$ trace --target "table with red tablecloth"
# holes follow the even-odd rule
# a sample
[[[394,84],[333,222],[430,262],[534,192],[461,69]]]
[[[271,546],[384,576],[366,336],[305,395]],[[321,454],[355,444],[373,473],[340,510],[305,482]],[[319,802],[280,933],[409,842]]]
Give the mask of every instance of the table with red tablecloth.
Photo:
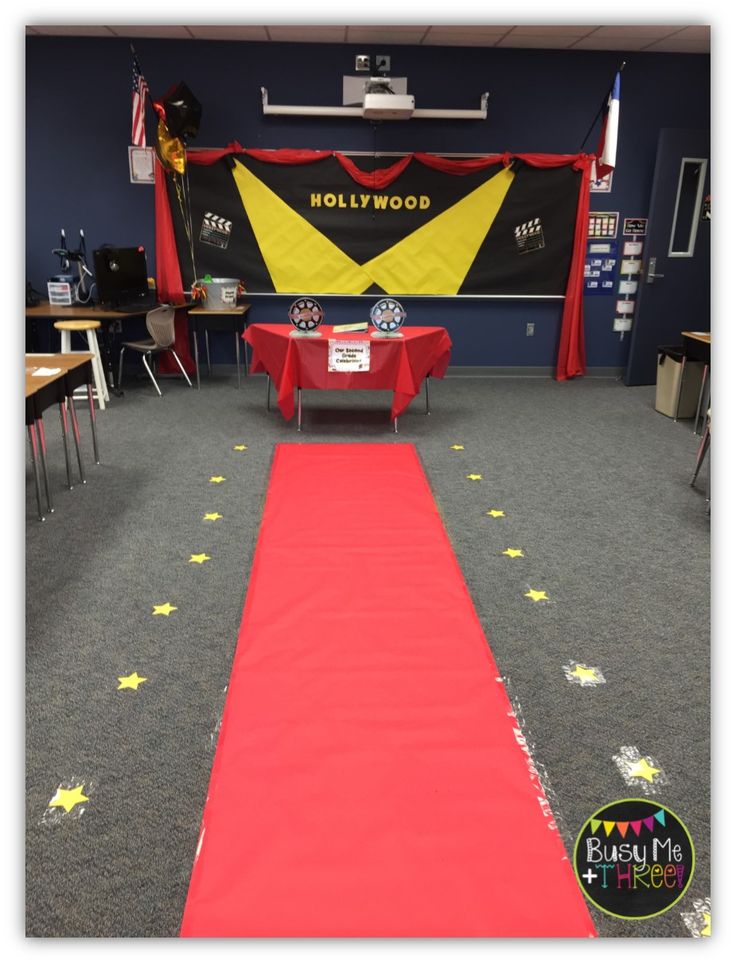
[[[444,376],[450,360],[451,341],[445,327],[404,327],[399,338],[372,337],[370,332],[334,332],[333,326],[320,326],[320,337],[293,337],[294,327],[286,324],[251,324],[242,336],[252,349],[251,373],[266,372],[276,386],[278,405],[287,421],[295,415],[294,390],[298,388],[351,390],[380,389],[393,391],[391,419],[397,418],[420,391],[424,379],[430,376],[440,378]],[[370,367],[368,371],[338,372],[328,370],[329,340],[370,341]]]

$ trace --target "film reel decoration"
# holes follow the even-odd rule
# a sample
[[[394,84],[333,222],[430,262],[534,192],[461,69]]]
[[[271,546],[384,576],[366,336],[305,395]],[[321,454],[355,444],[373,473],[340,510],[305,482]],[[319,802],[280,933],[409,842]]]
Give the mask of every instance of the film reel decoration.
[[[321,306],[314,298],[304,296],[299,298],[293,302],[289,309],[289,319],[299,333],[310,333],[315,331],[323,321],[324,316],[324,312]]]
[[[371,308],[370,315],[371,322],[377,330],[383,334],[393,334],[398,331],[403,324],[406,316],[406,313],[400,303],[392,298],[382,298]]]

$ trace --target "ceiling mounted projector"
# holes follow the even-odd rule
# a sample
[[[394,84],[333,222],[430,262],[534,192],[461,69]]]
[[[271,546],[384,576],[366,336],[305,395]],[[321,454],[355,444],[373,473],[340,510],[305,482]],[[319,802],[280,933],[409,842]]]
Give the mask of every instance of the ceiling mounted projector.
[[[415,107],[415,100],[413,95],[388,93],[367,93],[364,96],[362,111],[362,116],[367,119],[384,120],[400,120],[412,118]]]

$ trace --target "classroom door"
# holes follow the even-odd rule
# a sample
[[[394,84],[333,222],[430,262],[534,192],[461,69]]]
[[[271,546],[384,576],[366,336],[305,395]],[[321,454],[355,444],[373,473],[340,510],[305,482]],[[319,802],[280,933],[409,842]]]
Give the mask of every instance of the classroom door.
[[[658,345],[681,345],[683,330],[710,331],[710,131],[662,129],[660,133],[648,217],[647,234],[644,239],[643,258],[632,331],[630,352],[624,382],[628,385],[656,384]]]

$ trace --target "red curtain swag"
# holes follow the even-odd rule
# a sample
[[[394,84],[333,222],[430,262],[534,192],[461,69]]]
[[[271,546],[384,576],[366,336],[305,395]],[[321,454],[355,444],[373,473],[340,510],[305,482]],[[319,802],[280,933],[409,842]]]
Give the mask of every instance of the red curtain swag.
[[[588,222],[590,173],[594,155],[584,154],[563,155],[530,153],[522,154],[504,153],[464,159],[452,159],[424,153],[407,154],[388,167],[369,172],[361,171],[351,159],[339,152],[289,149],[273,150],[245,149],[236,140],[224,148],[187,151],[187,163],[198,165],[211,165],[227,155],[244,154],[262,162],[289,165],[312,163],[333,156],[354,181],[365,188],[383,189],[390,185],[406,168],[412,159],[434,169],[460,176],[500,163],[507,167],[516,158],[536,168],[551,168],[569,166],[581,172],[581,179],[570,269],[565,296],[557,358],[556,380],[564,380],[585,374],[584,320],[583,315],[583,280]],[[172,219],[166,189],[165,172],[157,161],[156,168],[156,259],[159,291],[169,300],[183,300],[182,280],[176,250]],[[179,337],[180,320],[178,311],[176,349],[188,371],[193,370],[193,363],[189,354],[188,339],[182,344]],[[161,360],[162,371],[169,360],[165,355]]]

